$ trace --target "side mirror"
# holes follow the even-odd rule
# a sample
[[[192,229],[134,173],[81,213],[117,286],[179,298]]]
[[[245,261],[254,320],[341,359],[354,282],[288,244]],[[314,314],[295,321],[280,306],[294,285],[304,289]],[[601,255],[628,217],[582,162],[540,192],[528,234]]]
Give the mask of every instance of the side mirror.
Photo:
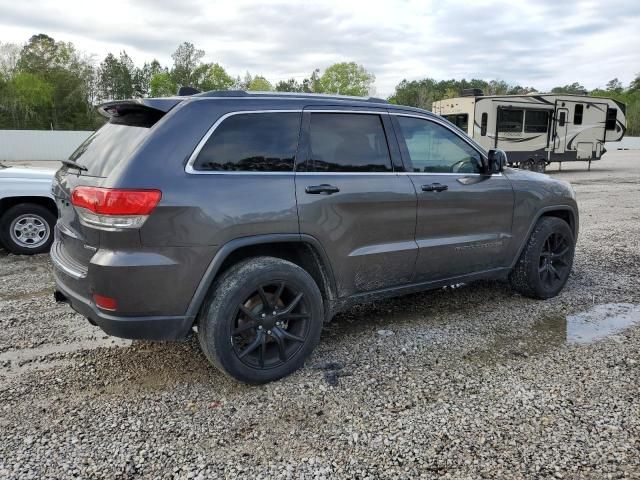
[[[486,174],[492,174],[502,172],[507,164],[507,155],[503,150],[499,149],[492,149],[488,151],[487,163],[487,167]]]

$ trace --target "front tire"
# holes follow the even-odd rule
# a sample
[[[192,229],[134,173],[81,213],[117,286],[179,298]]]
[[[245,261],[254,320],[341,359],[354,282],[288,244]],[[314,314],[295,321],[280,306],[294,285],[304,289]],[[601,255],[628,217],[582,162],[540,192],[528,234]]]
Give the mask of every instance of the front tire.
[[[547,299],[555,296],[562,290],[568,279],[573,263],[575,248],[575,241],[572,229],[564,220],[556,217],[542,217],[536,224],[532,233],[516,265],[510,273],[509,279],[513,289],[526,296],[541,299]]]
[[[31,203],[22,203],[9,208],[0,219],[0,241],[7,250],[14,254],[30,255],[48,252],[52,243],[56,217],[51,211],[42,205]]]
[[[266,383],[284,377],[302,366],[319,341],[323,320],[323,306],[321,293],[313,278],[303,269],[288,261],[272,257],[254,257],[234,265],[217,280],[206,303],[198,323],[198,336],[201,348],[208,359],[222,372],[239,381],[254,384]]]

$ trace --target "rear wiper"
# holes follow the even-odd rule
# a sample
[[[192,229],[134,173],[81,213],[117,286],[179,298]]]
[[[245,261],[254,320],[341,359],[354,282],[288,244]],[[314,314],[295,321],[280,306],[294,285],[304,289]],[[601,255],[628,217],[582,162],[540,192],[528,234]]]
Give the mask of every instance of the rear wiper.
[[[78,170],[81,171],[88,171],[87,167],[80,165],[75,162],[71,160],[65,159],[66,160],[61,160],[61,163],[69,168],[73,168]]]

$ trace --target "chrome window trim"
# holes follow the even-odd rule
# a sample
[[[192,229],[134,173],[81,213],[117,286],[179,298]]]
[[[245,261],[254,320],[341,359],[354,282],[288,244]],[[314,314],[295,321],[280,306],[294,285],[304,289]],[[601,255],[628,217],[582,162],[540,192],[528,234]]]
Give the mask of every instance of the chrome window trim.
[[[282,109],[260,110],[242,110],[229,112],[221,116],[209,129],[197,145],[189,158],[185,167],[186,174],[206,175],[237,174],[262,174],[274,175],[292,174],[294,171],[272,172],[246,171],[220,171],[196,170],[193,166],[201,150],[214,132],[222,122],[228,118],[236,115],[249,114],[278,113],[302,113],[302,108],[298,109]]]
[[[346,106],[340,109],[320,109],[316,107],[310,108],[288,109],[242,110],[236,110],[222,115],[206,132],[190,156],[185,167],[185,173],[196,175],[278,175],[282,176],[297,175],[311,176],[318,175],[391,175],[396,176],[400,175],[435,176],[488,176],[481,173],[413,172],[321,172],[271,171],[266,172],[256,171],[218,171],[196,170],[193,166],[200,152],[213,133],[223,121],[232,116],[246,114],[279,113],[301,113],[305,112],[316,113],[345,113],[406,116],[434,122],[446,128],[466,142],[477,151],[477,146],[462,137],[445,123],[436,118],[415,114],[390,112],[381,106],[379,110],[349,110],[357,107]],[[489,175],[493,177],[503,177],[502,173]],[[484,157],[487,157],[482,152],[478,152]]]

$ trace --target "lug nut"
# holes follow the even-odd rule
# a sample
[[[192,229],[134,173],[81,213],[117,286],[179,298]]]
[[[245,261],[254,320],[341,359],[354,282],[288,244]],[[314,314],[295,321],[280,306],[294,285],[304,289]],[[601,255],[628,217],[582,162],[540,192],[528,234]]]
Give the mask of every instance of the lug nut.
[[[274,310],[272,314],[275,315],[276,315],[276,311]]]
[[[261,315],[262,318],[265,318],[266,316],[265,312],[264,314],[263,312]]]
[[[267,332],[268,335],[271,335],[271,331],[269,329]]]

